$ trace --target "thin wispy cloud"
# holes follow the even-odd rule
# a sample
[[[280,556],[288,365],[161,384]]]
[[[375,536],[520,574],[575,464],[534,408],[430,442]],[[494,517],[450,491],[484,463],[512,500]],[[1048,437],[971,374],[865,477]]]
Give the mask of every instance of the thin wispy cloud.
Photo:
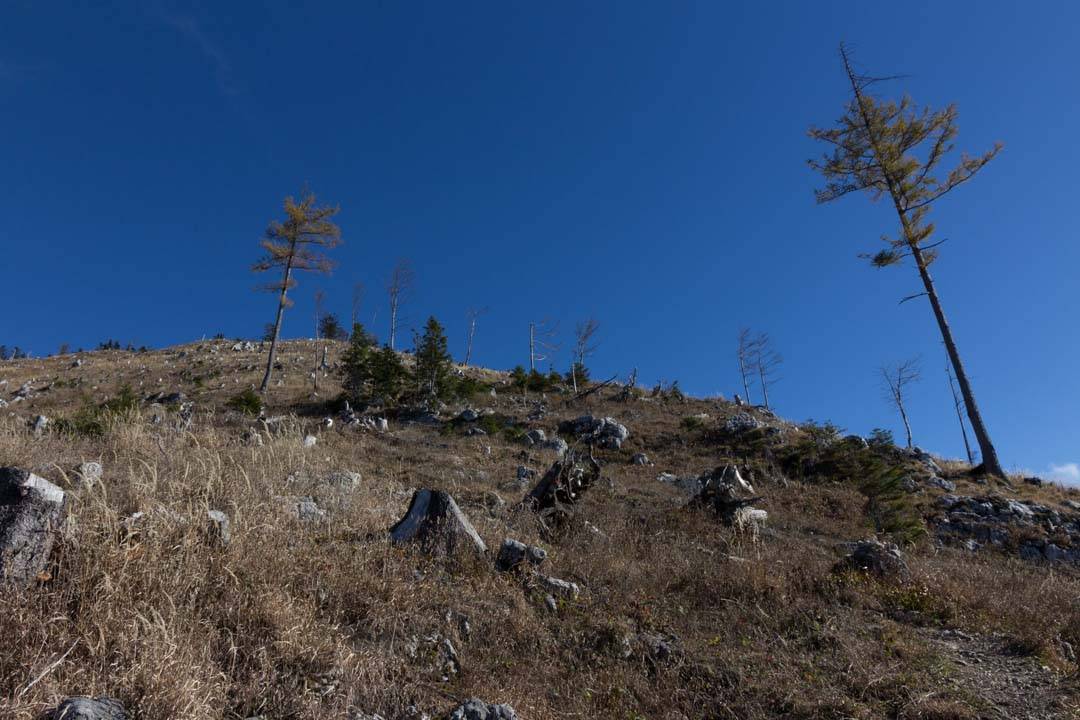
[[[1057,482],[1068,485],[1080,485],[1080,463],[1072,462],[1061,464],[1051,464],[1047,472],[1048,479]]]
[[[163,20],[197,48],[201,55],[210,63],[218,89],[224,96],[233,97],[237,95],[238,91],[231,65],[223,49],[208,36],[198,21],[194,17],[175,15],[162,12]]]

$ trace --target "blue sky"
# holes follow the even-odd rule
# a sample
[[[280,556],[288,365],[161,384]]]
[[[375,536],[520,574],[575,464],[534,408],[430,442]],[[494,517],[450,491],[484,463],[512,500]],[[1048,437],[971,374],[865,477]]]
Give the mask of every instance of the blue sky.
[[[0,284],[0,342],[46,355],[64,343],[89,347],[108,337],[156,347],[215,334],[257,337],[275,309],[249,270],[263,228],[304,183],[341,209],[342,245],[332,277],[302,276],[284,326],[286,337],[310,336],[313,293],[325,289],[331,309],[347,318],[354,282],[368,286],[362,317],[385,336],[385,280],[397,257],[412,258],[419,282],[406,310],[410,326],[434,313],[447,326],[453,350],[462,354],[467,307],[488,306],[476,338],[475,361],[504,369],[527,360],[527,322],[547,317],[559,321],[565,348],[576,321],[594,315],[603,326],[593,375],[605,377],[637,367],[645,382],[676,379],[693,394],[731,394],[738,389],[734,336],[743,325],[769,332],[786,361],[773,403],[788,418],[832,420],[853,432],[901,427],[879,392],[876,367],[921,354],[925,372],[909,403],[917,443],[950,456],[964,452],[946,383],[940,339],[925,300],[897,303],[920,288],[913,268],[873,270],[857,258],[897,225],[888,207],[859,196],[819,208],[813,201],[814,176],[804,162],[818,152],[805,130],[838,118],[847,92],[835,48],[844,39],[868,71],[907,76],[887,89],[937,106],[954,100],[960,108],[960,148],[980,151],[1000,139],[1006,149],[979,177],[941,202],[932,215],[947,242],[933,271],[995,443],[1005,465],[1078,480],[1078,437],[1076,234],[1080,46],[1076,3],[915,3],[901,16],[876,3],[327,3],[298,12],[288,3],[7,3],[0,29],[0,123],[5,151],[0,183],[1,241],[7,266]]]

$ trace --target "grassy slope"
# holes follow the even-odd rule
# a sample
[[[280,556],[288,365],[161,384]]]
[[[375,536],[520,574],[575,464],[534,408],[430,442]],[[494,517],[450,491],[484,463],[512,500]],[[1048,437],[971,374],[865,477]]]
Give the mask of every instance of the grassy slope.
[[[319,426],[318,403],[338,392],[334,378],[323,379],[322,399],[312,399],[308,375],[315,348],[300,342],[285,345],[285,383],[270,394],[270,413],[306,412],[262,448],[243,447],[238,438],[251,423],[223,409],[226,398],[258,380],[261,355],[193,345],[140,355],[117,352],[84,353],[84,366],[72,369],[70,357],[0,363],[5,398],[28,379],[51,389],[0,411],[0,464],[27,467],[72,491],[71,517],[51,578],[28,590],[0,589],[0,717],[31,718],[66,694],[113,694],[144,718],[344,718],[349,708],[399,719],[411,704],[437,716],[468,696],[513,704],[522,718],[874,718],[1077,717],[1077,668],[1063,642],[1080,643],[1080,575],[1073,569],[1028,564],[993,553],[968,554],[924,541],[909,550],[913,579],[898,586],[830,573],[844,542],[870,534],[862,496],[849,484],[755,479],[770,514],[770,530],[758,537],[737,534],[706,515],[683,510],[679,493],[655,480],[657,472],[698,473],[726,460],[711,430],[735,409],[723,402],[640,400],[622,405],[605,396],[567,408],[564,398],[549,397],[549,415],[534,425],[552,432],[558,421],[587,412],[615,416],[633,433],[624,450],[604,453],[604,481],[586,496],[581,514],[602,536],[577,523],[559,539],[546,541],[530,518],[509,509],[524,493],[509,486],[520,463],[543,471],[554,457],[499,436],[465,437],[458,432],[394,423],[386,436],[339,429],[320,432],[317,447],[304,451],[299,439]],[[490,548],[508,535],[549,549],[548,572],[583,585],[583,596],[550,613],[531,582],[491,572],[489,562],[436,563],[385,543],[385,530],[405,512],[412,487],[445,487],[457,498]],[[127,382],[140,394],[182,389],[200,409],[189,434],[150,424],[147,413],[115,425],[101,438],[29,434],[24,421],[35,413],[69,417],[87,400],[99,402]],[[304,494],[290,476],[299,472],[358,471],[364,480],[325,526],[304,527],[287,517],[275,496]],[[200,519],[207,508],[225,509],[233,520],[233,543],[225,552],[207,548]],[[508,390],[475,401],[523,421],[530,408]],[[106,467],[103,485],[81,490],[69,469],[92,458]],[[436,642],[448,637],[459,654],[460,671],[444,682]],[[122,520],[137,509],[150,513],[138,536],[125,539]],[[645,636],[667,637],[676,651],[669,658],[655,657]],[[1020,486],[1017,491],[1059,503],[1064,491]],[[704,428],[688,430],[682,419],[703,411],[711,416]],[[69,647],[71,654],[29,689],[24,688]],[[656,466],[636,467],[628,459],[643,449]],[[929,509],[934,490],[919,499]]]

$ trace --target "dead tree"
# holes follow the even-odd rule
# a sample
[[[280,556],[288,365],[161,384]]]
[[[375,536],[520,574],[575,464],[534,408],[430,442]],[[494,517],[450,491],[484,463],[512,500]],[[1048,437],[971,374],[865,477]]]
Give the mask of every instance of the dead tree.
[[[974,465],[974,459],[967,435],[962,409],[962,399],[958,393],[951,367],[947,357],[946,360],[946,373],[948,378],[955,409],[961,429],[967,458],[970,465]]]
[[[770,410],[770,402],[768,392],[769,386],[780,380],[776,374],[783,361],[782,356],[772,348],[771,340],[767,334],[761,333],[752,341],[754,346],[753,354],[754,368],[762,390],[764,407]]]
[[[549,359],[551,354],[558,351],[559,346],[554,340],[557,333],[557,324],[552,324],[549,320],[545,319],[538,322],[530,322],[529,327],[529,349],[530,371],[535,371],[537,363]]]
[[[564,458],[555,462],[536,485],[523,500],[521,505],[537,513],[543,525],[549,532],[565,525],[574,515],[575,507],[584,493],[600,478],[601,470],[600,465],[593,455],[590,447],[588,454],[584,454],[575,449],[568,450]]]
[[[744,328],[739,331],[738,340],[737,356],[742,383],[744,390],[744,398],[748,404],[752,404],[749,389],[754,380],[754,369],[756,365],[756,343],[749,328]]]
[[[388,342],[390,348],[395,350],[395,337],[400,318],[399,313],[402,303],[406,301],[415,281],[415,274],[410,259],[400,259],[393,268],[387,287],[390,304],[390,326]]]
[[[907,387],[921,378],[921,373],[918,358],[912,358],[890,366],[880,368],[881,375],[886,398],[897,410],[901,417],[905,430],[908,449],[913,446],[912,434],[908,417],[905,406],[905,399]]]
[[[361,282],[357,282],[353,286],[352,293],[351,322],[349,330],[351,332],[359,320],[359,312],[362,302],[364,291],[364,284]]]
[[[957,109],[953,104],[942,110],[920,109],[906,96],[897,102],[876,97],[872,89],[882,80],[855,72],[848,50],[841,46],[840,55],[852,95],[839,122],[832,128],[810,128],[810,136],[831,146],[822,159],[810,161],[810,167],[822,173],[826,185],[815,193],[818,203],[831,202],[854,192],[866,192],[872,199],[889,198],[899,220],[899,232],[895,238],[885,237],[886,249],[867,257],[876,268],[900,264],[909,258],[920,276],[923,292],[905,297],[905,301],[926,295],[943,340],[981,453],[984,472],[1002,478],[1006,476],[983,420],[929,268],[936,259],[941,241],[930,243],[935,227],[927,216],[935,202],[972,178],[995,157],[1002,147],[1000,143],[978,156],[962,155],[957,165],[943,175],[938,172],[943,161],[955,146]]]
[[[637,368],[634,368],[629,376],[627,381],[620,392],[616,399],[620,402],[625,402],[630,400],[634,397],[634,393],[637,383]]]
[[[268,389],[275,360],[284,310],[291,302],[286,293],[297,283],[292,273],[299,271],[329,273],[334,263],[319,250],[333,248],[340,244],[340,228],[330,219],[340,211],[337,207],[317,207],[315,194],[305,191],[299,202],[289,196],[284,201],[285,219],[271,222],[260,245],[267,255],[252,266],[253,271],[260,272],[281,268],[281,280],[266,285],[263,289],[280,294],[270,345],[265,373],[260,388],[264,394]]]
[[[600,325],[594,318],[589,318],[583,322],[578,323],[575,329],[575,342],[571,366],[571,375],[574,393],[578,393],[578,375],[586,372],[585,360],[596,351],[598,344],[594,339]]]
[[[317,394],[318,390],[318,376],[320,368],[320,332],[322,317],[322,308],[325,296],[323,290],[317,290],[314,296],[315,319],[315,347],[313,377],[313,392]]]
[[[467,326],[467,343],[466,352],[463,365],[467,367],[470,363],[474,340],[476,332],[478,318],[487,312],[488,308],[485,307],[480,309],[470,308],[467,312],[468,325]]]

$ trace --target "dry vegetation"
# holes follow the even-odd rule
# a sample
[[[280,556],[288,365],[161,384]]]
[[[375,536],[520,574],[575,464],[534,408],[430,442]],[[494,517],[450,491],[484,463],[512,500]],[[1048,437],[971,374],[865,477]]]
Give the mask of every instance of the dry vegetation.
[[[908,548],[912,577],[895,583],[831,571],[846,542],[871,534],[863,495],[848,482],[783,480],[760,464],[754,480],[770,515],[770,526],[756,537],[724,527],[706,513],[686,510],[679,491],[656,481],[657,472],[700,473],[730,458],[712,428],[735,409],[720,401],[643,399],[621,404],[605,396],[567,407],[563,396],[549,397],[549,416],[531,425],[552,432],[558,421],[587,412],[618,417],[633,433],[624,449],[600,453],[606,479],[587,494],[578,517],[563,536],[546,537],[530,516],[512,510],[524,492],[511,483],[520,463],[542,471],[555,457],[500,435],[468,437],[455,430],[393,423],[386,435],[336,428],[320,432],[317,447],[304,450],[299,438],[315,430],[337,385],[327,378],[320,399],[309,396],[313,347],[291,342],[283,350],[287,384],[272,388],[269,412],[299,415],[262,447],[246,447],[238,439],[251,421],[223,409],[227,397],[259,379],[256,353],[206,352],[193,346],[146,354],[91,353],[77,369],[69,357],[0,364],[5,397],[27,379],[52,388],[5,410],[0,426],[0,464],[28,468],[70,491],[70,518],[51,571],[30,589],[0,588],[0,717],[30,720],[68,694],[115,695],[142,720],[197,718],[347,718],[350,712],[377,713],[388,719],[441,715],[467,696],[511,703],[521,718],[657,718],[1073,718],[1080,710],[1075,648],[1080,649],[1080,575],[1072,568],[1027,563],[992,552],[970,554],[923,539]],[[492,549],[509,536],[547,548],[550,573],[581,584],[583,594],[551,611],[529,579],[492,572],[490,560],[435,561],[386,542],[386,529],[403,514],[415,487],[448,489]],[[199,410],[190,432],[151,423],[146,408],[110,423],[101,438],[50,432],[36,439],[25,424],[31,415],[73,416],[82,402],[115,395],[125,382],[139,393],[180,389],[194,398]],[[328,523],[302,524],[284,512],[279,496],[307,494],[302,480],[336,470],[359,472],[361,486],[334,498]],[[232,543],[224,550],[207,544],[203,519],[208,508],[225,510],[232,519]],[[501,387],[498,396],[478,395],[474,405],[524,420],[528,410],[517,394]],[[86,459],[103,462],[104,482],[84,489],[69,470]],[[447,674],[438,654],[441,639],[452,640],[461,666]],[[647,452],[655,466],[630,464],[636,451]],[[683,419],[704,411],[712,416],[699,428]],[[147,513],[136,526],[125,521],[135,510]],[[1043,501],[1066,491],[1042,488]]]

